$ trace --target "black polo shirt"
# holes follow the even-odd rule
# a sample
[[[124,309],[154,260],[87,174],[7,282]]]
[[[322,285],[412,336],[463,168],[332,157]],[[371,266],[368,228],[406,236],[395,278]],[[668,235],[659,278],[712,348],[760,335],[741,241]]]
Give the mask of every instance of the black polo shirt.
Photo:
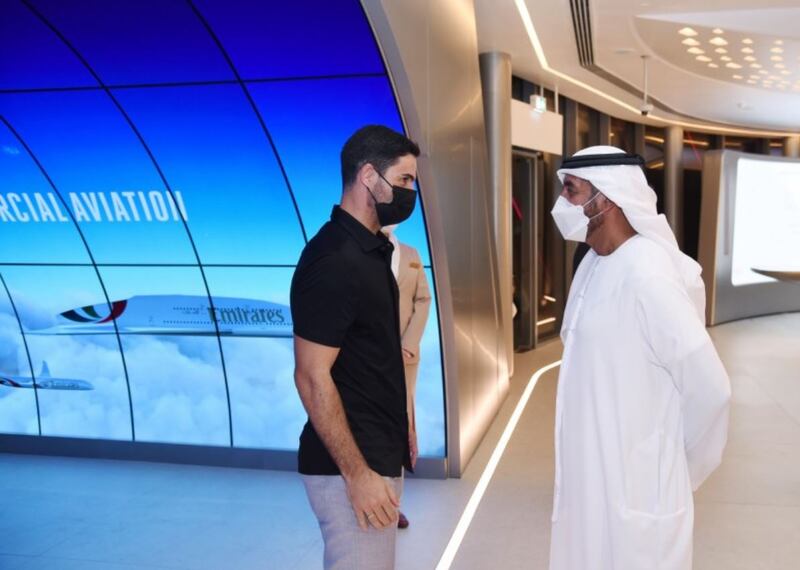
[[[347,420],[356,442],[370,468],[383,476],[400,477],[403,465],[410,470],[406,392],[400,334],[397,284],[391,270],[392,245],[382,233],[374,234],[347,212],[335,206],[331,218],[308,243],[301,255],[291,284],[291,308],[295,335],[309,341],[341,349],[330,372],[342,401]],[[301,432],[298,460],[300,473],[311,475],[337,475],[341,473],[309,420]]]

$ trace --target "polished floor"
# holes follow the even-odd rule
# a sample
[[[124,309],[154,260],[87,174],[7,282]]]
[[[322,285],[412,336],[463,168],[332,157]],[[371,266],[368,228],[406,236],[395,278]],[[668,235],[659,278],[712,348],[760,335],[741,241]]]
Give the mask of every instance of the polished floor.
[[[289,473],[158,464],[12,455],[0,455],[0,570],[265,569],[312,569],[321,567],[321,540],[298,477]],[[695,570],[797,570],[800,558],[800,313],[753,319],[719,326],[710,331],[732,379],[733,405],[729,443],[722,466],[696,495]],[[540,377],[453,561],[452,568],[481,570],[542,569],[547,567],[553,468],[552,430],[557,369]],[[560,345],[555,342],[518,357],[511,393],[462,479],[442,481],[408,480],[402,508],[411,520],[411,527],[399,535],[398,569],[406,570],[434,569],[533,371],[560,358]]]

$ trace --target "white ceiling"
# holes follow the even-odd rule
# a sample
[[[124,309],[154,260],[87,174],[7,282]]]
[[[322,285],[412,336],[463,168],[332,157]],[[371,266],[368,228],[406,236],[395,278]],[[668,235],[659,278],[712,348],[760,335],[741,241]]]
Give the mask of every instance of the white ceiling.
[[[673,122],[690,129],[730,132],[749,130],[774,135],[800,132],[800,0],[723,0],[679,1],[657,0],[589,0],[595,64],[635,90],[643,89],[642,55],[648,55],[648,92],[667,109],[657,107],[646,122],[661,124]],[[638,110],[642,102],[638,96],[580,65],[569,0],[475,0],[480,51],[503,51],[511,54],[514,74],[551,88],[558,87],[561,93],[614,116],[630,120],[641,120]],[[690,27],[697,35],[680,35],[679,30]],[[542,46],[537,56],[536,41]],[[526,27],[525,19],[529,17],[531,26]]]

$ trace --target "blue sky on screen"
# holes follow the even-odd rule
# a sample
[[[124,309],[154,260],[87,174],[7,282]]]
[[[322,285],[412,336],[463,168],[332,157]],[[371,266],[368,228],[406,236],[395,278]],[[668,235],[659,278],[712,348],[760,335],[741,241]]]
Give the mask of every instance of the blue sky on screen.
[[[206,282],[212,295],[288,304],[292,271],[304,244],[301,222],[310,238],[328,218],[341,190],[339,155],[342,144],[360,126],[376,122],[402,131],[399,112],[369,25],[358,2],[311,0],[284,3],[202,0],[195,3],[253,97],[252,105],[214,38],[186,2],[89,0],[80,9],[56,0],[35,0],[33,4],[86,60],[103,83],[111,86],[120,110],[66,44],[20,3],[9,3],[0,26],[0,50],[22,56],[0,59],[0,114],[31,151],[0,121],[0,268],[26,330],[53,326],[61,312],[93,304],[102,313],[107,299],[78,229],[98,264],[151,264],[134,267],[101,266],[99,272],[111,301],[146,295],[206,297],[207,291],[198,264],[288,266],[284,267],[205,267]],[[30,375],[29,353],[36,373],[46,361],[52,375],[86,380],[94,389],[83,391],[38,390],[43,434],[130,440],[132,419],[138,440],[229,446],[231,421],[235,446],[294,450],[305,417],[294,387],[291,339],[223,337],[205,336],[165,335],[27,335],[28,353],[4,289],[0,293],[0,373]],[[418,387],[418,428],[423,455],[444,455],[444,404],[437,317],[434,306],[423,340]],[[38,433],[34,391],[0,387],[0,433]],[[431,262],[420,207],[398,230],[398,238],[418,249],[426,266]],[[272,145],[259,120],[259,115],[272,137]]]

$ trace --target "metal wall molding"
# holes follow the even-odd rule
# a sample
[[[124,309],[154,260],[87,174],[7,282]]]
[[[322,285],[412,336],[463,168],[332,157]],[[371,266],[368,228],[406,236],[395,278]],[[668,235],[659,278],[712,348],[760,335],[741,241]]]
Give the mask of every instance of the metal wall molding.
[[[491,214],[498,259],[498,269],[500,308],[500,329],[504,337],[509,378],[513,373],[513,321],[511,308],[513,303],[512,280],[513,267],[512,258],[512,159],[511,94],[512,72],[511,56],[505,52],[480,53],[479,60],[490,177]]]
[[[508,393],[509,365],[502,330],[498,262],[491,216],[491,203],[474,3],[461,0],[365,0],[361,1],[383,53],[409,135],[420,144],[422,152],[417,164],[423,193],[440,316],[445,379],[448,475],[460,477]]]

